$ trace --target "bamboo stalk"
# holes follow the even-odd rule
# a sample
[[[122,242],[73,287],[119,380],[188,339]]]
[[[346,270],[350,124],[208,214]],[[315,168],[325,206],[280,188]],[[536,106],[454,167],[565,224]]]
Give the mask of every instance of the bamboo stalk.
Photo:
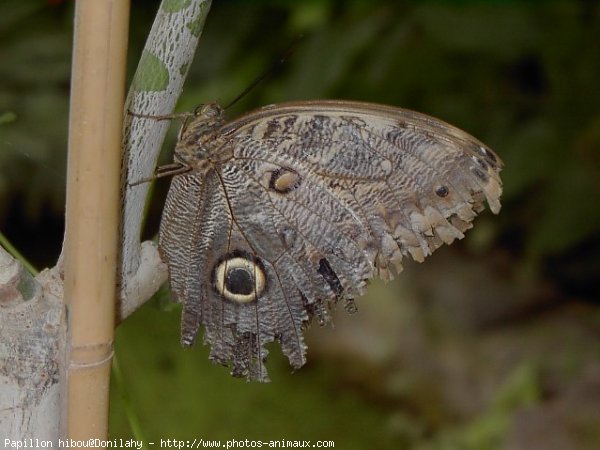
[[[73,439],[106,438],[108,429],[108,398],[115,311],[117,252],[119,221],[120,144],[122,131],[126,56],[129,9],[129,0],[79,0],[76,4],[69,132],[69,149],[67,183],[66,226],[64,253],[65,259],[65,298],[69,311],[69,339],[67,387],[67,436]]]

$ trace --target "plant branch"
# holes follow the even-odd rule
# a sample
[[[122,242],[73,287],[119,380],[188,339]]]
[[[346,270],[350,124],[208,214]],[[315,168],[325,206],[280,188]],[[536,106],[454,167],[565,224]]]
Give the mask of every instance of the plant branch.
[[[133,111],[136,115],[126,114],[123,143],[124,153],[124,171],[122,175],[123,197],[121,239],[120,297],[121,303],[119,319],[123,319],[149,298],[167,278],[167,271],[153,243],[144,243],[144,253],[140,244],[144,207],[149,187],[148,183],[131,186],[131,183],[150,177],[153,173],[160,150],[170,123],[141,117],[136,114],[151,116],[163,116],[172,112],[180,94],[211,4],[211,0],[192,0],[188,2],[163,1],[160,7],[145,46],[125,105],[126,111]]]

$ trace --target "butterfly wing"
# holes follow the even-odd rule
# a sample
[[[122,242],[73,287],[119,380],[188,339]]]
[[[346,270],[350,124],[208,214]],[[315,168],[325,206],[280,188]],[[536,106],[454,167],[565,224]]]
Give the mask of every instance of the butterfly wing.
[[[305,348],[302,331],[314,315],[323,323],[329,321],[328,305],[341,299],[352,310],[352,299],[364,293],[367,280],[377,275],[387,280],[402,269],[402,258],[408,255],[420,262],[442,244],[462,237],[486,199],[493,212],[499,211],[501,161],[489,148],[461,130],[425,115],[406,110],[357,102],[321,101],[278,105],[257,110],[223,126],[214,152],[233,153],[233,157],[205,176],[194,173],[174,177],[161,222],[160,246],[170,269],[171,288],[177,300],[183,303],[182,342],[192,344],[200,325],[205,325],[205,341],[211,345],[211,360],[233,365],[233,374],[251,379],[267,380],[265,344],[278,340],[294,369],[305,363]]]

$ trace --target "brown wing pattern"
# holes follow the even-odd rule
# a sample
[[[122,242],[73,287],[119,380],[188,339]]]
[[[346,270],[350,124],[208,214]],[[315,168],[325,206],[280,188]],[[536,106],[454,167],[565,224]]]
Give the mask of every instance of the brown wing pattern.
[[[211,359],[233,367],[233,375],[267,381],[265,344],[277,340],[295,369],[304,364],[306,351],[302,331],[315,315],[322,324],[329,320],[329,305],[341,299],[352,310],[352,299],[364,293],[367,280],[377,275],[387,280],[402,269],[402,259],[407,255],[420,262],[442,244],[462,238],[486,200],[495,214],[500,208],[501,182],[499,176],[502,162],[489,148],[466,133],[440,121],[415,112],[377,105],[349,102],[301,102],[264,108],[222,126],[212,152],[234,155],[206,172],[194,172],[174,177],[161,222],[160,248],[170,269],[170,282],[175,299],[183,304],[182,343],[192,344],[201,324],[205,327],[205,341],[211,345]]]

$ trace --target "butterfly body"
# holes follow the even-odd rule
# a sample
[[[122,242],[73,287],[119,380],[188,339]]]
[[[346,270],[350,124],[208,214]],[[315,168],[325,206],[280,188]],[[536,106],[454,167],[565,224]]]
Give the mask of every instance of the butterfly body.
[[[183,304],[182,343],[192,345],[202,324],[205,329],[204,340],[211,345],[211,359],[232,366],[234,375],[266,381],[266,343],[278,340],[293,367],[304,365],[306,352],[302,331],[314,316],[323,324],[329,320],[329,305],[341,300],[352,310],[354,298],[364,293],[367,281],[377,275],[387,280],[402,269],[401,260],[407,255],[420,262],[442,244],[461,238],[486,199],[493,212],[499,211],[501,161],[489,148],[466,133],[439,120],[407,110],[359,102],[317,101],[267,106],[226,123],[222,109],[214,104],[205,105],[185,128],[175,150],[176,158],[191,169],[173,178],[161,222],[159,248],[169,267],[171,288],[175,299]]]

